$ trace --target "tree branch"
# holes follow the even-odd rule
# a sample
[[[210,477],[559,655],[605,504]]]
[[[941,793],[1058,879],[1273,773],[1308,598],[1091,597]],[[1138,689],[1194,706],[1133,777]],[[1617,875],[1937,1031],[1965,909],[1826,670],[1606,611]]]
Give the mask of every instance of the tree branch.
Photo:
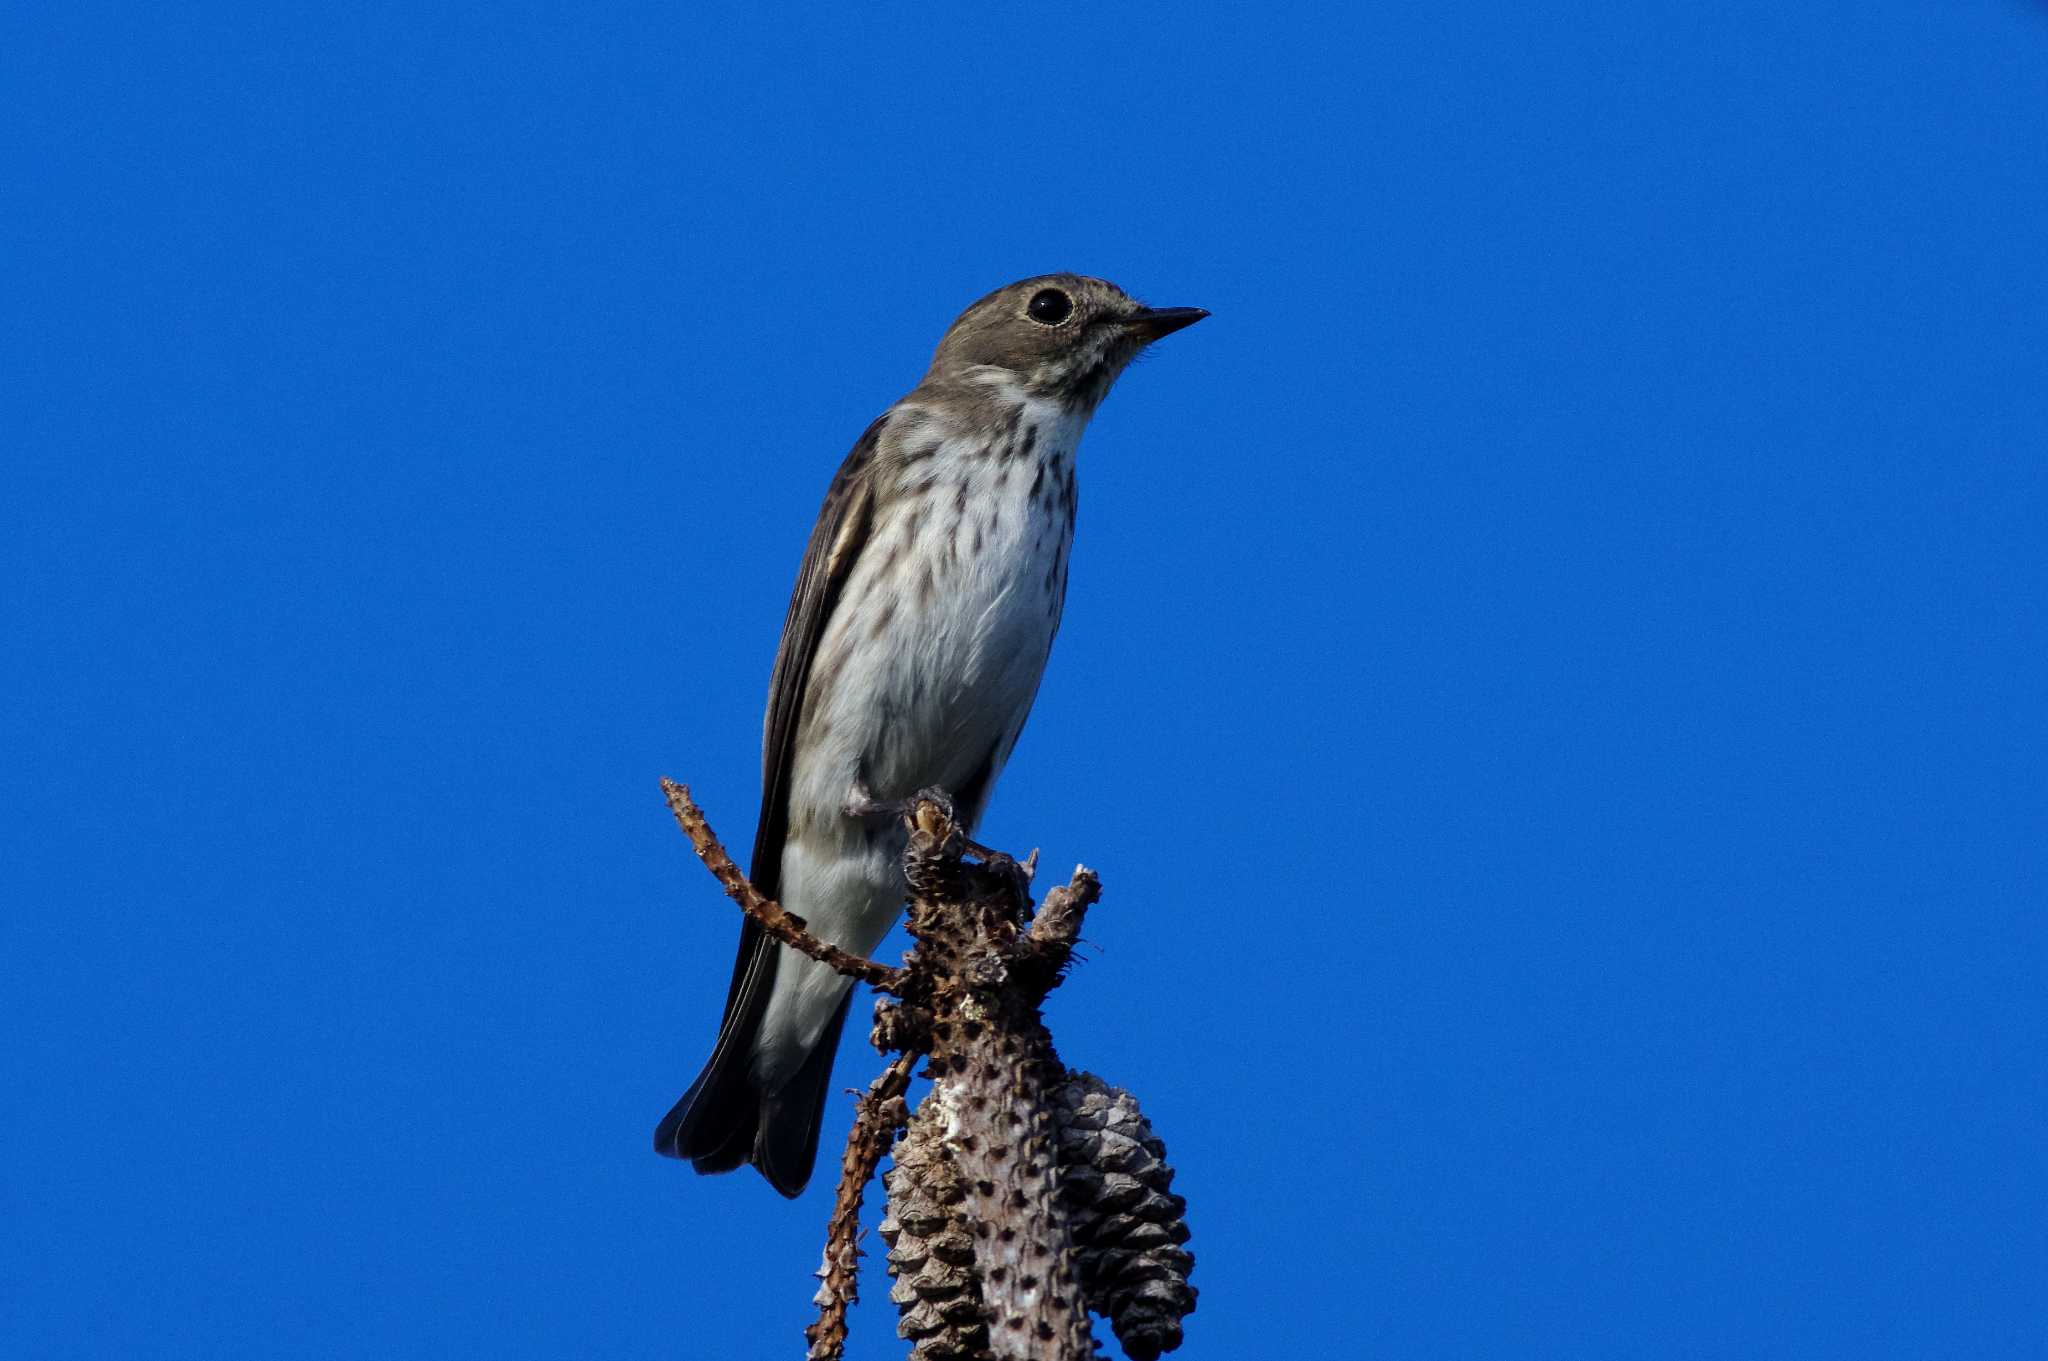
[[[772,937],[843,975],[864,981],[879,991],[899,995],[904,983],[904,972],[848,952],[809,933],[804,919],[761,894],[738,868],[710,828],[700,808],[693,801],[687,787],[664,777],[661,784],[671,810],[698,856],[737,905]]]
[[[842,1160],[842,1173],[828,1230],[823,1262],[818,1273],[823,1282],[813,1300],[820,1308],[818,1320],[806,1330],[808,1361],[841,1361],[847,1335],[847,1313],[858,1297],[860,1214],[866,1186],[909,1117],[903,1098],[919,1055],[908,1051],[899,1055],[859,1099]]]
[[[1026,936],[1027,943],[1045,965],[1057,972],[1064,967],[1079,936],[1085,913],[1100,897],[1101,883],[1093,871],[1084,866],[1076,866],[1069,883],[1047,893],[1031,923]]]

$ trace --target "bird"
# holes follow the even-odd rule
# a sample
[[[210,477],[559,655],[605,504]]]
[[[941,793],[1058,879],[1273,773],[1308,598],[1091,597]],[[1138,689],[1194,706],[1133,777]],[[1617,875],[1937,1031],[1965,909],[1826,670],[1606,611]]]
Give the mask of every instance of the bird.
[[[925,789],[945,790],[970,835],[1026,722],[1061,619],[1077,505],[1076,452],[1085,427],[1119,375],[1149,344],[1210,315],[1199,307],[1148,307],[1105,279],[1060,272],[1011,283],[975,301],[947,328],[921,381],[866,428],[832,479],[800,565],[771,675],[764,729],[762,799],[750,867],[754,887],[804,919],[812,933],[862,957],[872,954],[905,904],[903,800]],[[655,1150],[713,1174],[751,1163],[782,1196],[799,1195],[814,1165],[824,1103],[852,981],[775,941],[750,916],[744,922],[717,1040],[698,1077],[655,1130]]]

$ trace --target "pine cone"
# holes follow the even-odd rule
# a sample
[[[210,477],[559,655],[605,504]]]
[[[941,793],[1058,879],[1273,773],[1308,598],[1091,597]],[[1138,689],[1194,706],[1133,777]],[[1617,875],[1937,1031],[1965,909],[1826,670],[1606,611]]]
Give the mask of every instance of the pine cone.
[[[988,1361],[991,1355],[984,1311],[974,1264],[973,1240],[962,1203],[966,1193],[942,1146],[934,1103],[926,1101],[892,1152],[893,1167],[884,1175],[888,1209],[878,1231],[889,1247],[886,1258],[893,1281],[890,1296],[899,1308],[898,1335],[912,1341],[910,1361]]]
[[[1187,1280],[1194,1258],[1182,1245],[1189,1239],[1183,1198],[1169,1192],[1173,1172],[1164,1161],[1165,1150],[1131,1095],[1088,1073],[1070,1072],[1053,1096],[1062,1189],[1080,1262],[1083,1289],[1089,1310],[1107,1318],[1131,1361],[1151,1361],[1181,1345],[1181,1320],[1195,1308],[1196,1292]]]

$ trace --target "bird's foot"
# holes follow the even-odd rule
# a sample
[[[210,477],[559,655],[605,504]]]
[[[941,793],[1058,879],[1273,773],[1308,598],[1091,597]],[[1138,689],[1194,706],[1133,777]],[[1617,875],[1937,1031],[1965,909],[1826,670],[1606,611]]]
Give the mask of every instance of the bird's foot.
[[[910,817],[920,805],[931,804],[940,819],[949,825],[957,822],[953,801],[949,792],[937,787],[924,788],[909,798],[891,800],[877,799],[863,781],[855,780],[841,811],[850,818],[861,820]],[[967,848],[979,855],[981,849],[968,842]]]
[[[944,822],[954,823],[956,816],[949,792],[936,787],[925,788],[908,799],[878,800],[863,781],[855,780],[842,807],[843,814],[855,820],[871,820],[908,817],[920,804],[930,804]],[[1035,877],[1039,854],[1036,848],[1022,861],[1004,852],[964,838],[961,847],[993,872],[1011,879],[1028,898],[1028,890]]]
[[[842,809],[845,815],[856,820],[900,818],[907,814],[915,800],[878,800],[863,781],[855,780]]]

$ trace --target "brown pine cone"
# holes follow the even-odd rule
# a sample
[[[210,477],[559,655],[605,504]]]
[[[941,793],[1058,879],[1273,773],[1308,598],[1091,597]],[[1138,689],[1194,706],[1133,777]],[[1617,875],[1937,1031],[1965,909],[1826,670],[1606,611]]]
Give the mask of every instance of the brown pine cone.
[[[935,1113],[927,1113],[925,1102],[892,1152],[893,1167],[884,1175],[888,1209],[878,1231],[889,1247],[886,1258],[893,1282],[890,1297],[899,1309],[898,1335],[912,1341],[911,1361],[987,1361],[991,1356],[984,1312],[974,1264],[973,1242],[962,1204],[965,1193],[941,1143]]]
[[[1080,1262],[1083,1288],[1089,1310],[1107,1318],[1131,1361],[1151,1361],[1182,1343],[1182,1319],[1195,1308],[1196,1290],[1187,1282],[1194,1260],[1183,1245],[1189,1238],[1183,1198],[1170,1192],[1173,1171],[1165,1162],[1165,1149],[1131,1095],[1090,1074],[1072,1071],[1053,1095],[1062,1189]]]

